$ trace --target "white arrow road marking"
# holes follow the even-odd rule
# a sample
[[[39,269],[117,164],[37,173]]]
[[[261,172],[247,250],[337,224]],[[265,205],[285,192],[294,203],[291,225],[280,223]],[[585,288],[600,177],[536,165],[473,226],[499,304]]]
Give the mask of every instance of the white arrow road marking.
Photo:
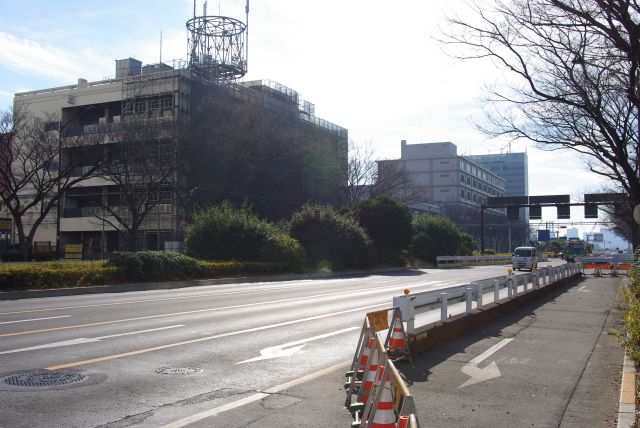
[[[174,325],[165,327],[117,334],[93,338],[80,338],[40,345],[5,351],[0,352],[0,355],[29,351],[52,348],[69,346],[83,344],[98,342],[104,339],[112,338],[143,333],[152,332],[175,328],[180,327],[184,327],[184,325]]]
[[[581,286],[578,290],[578,291],[583,292],[591,292],[591,290],[587,290],[586,287],[587,286]]]
[[[494,361],[485,368],[479,368],[478,365],[479,364],[513,340],[513,338],[506,338],[483,353],[473,359],[462,367],[461,371],[471,377],[458,388],[460,388],[501,376],[499,369]]]
[[[0,324],[10,324],[26,322],[30,322],[44,320],[56,319],[63,318],[67,318],[72,316],[70,315],[65,315],[63,316],[48,317],[42,318],[30,319],[20,320],[10,321],[0,322]]]
[[[305,343],[317,340],[355,330],[361,327],[352,327],[316,336],[272,347],[262,349],[260,352],[260,356],[250,359],[235,363],[236,364],[240,364],[257,361],[268,359],[290,356],[302,349]]]

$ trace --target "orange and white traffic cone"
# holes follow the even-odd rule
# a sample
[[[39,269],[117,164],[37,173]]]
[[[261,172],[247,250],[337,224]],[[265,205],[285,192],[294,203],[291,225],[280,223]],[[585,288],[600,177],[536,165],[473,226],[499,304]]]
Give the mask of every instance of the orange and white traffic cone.
[[[373,428],[396,428],[396,418],[390,383],[390,378],[387,376],[380,386],[382,388],[380,399],[376,407],[371,426]],[[384,367],[381,367],[381,371],[383,371]]]
[[[368,338],[369,339],[365,338],[365,344],[362,355],[361,354],[360,361],[360,369],[363,370],[366,368],[368,360],[368,356],[371,349],[373,348],[374,340],[373,336],[369,336]]]
[[[363,403],[367,403],[369,397],[369,393],[372,387],[375,380],[376,375],[378,372],[378,354],[377,350],[374,350],[371,359],[364,383],[361,395],[360,396],[359,402]]]
[[[398,420],[398,428],[407,428],[410,420],[410,416],[400,416]]]
[[[394,352],[405,352],[406,346],[406,340],[404,330],[401,324],[399,327],[397,323],[393,328],[389,346],[389,351],[393,353]]]

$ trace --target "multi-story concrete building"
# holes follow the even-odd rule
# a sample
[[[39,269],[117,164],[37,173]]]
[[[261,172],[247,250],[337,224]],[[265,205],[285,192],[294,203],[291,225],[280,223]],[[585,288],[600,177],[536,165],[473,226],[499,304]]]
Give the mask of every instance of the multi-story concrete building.
[[[420,144],[407,144],[406,140],[401,140],[401,157],[397,160],[389,160],[379,162],[382,169],[387,163],[400,164],[400,169],[406,173],[419,194],[423,196],[424,201],[443,206],[459,205],[465,208],[479,209],[482,204],[486,203],[488,197],[505,196],[505,180],[477,162],[457,154],[457,148],[453,143],[447,142]]]
[[[528,175],[528,160],[527,153],[521,152],[517,153],[486,154],[484,155],[468,155],[467,158],[482,165],[505,180],[505,196],[529,196]],[[526,221],[526,209],[522,208],[520,218]]]
[[[157,185],[153,195],[152,206],[138,230],[137,249],[162,249],[181,240],[188,214],[185,200],[196,195],[203,203],[234,198],[247,201],[275,217],[285,216],[306,200],[329,201],[345,183],[348,130],[315,116],[314,105],[301,99],[296,91],[272,81],[230,82],[213,82],[196,75],[183,62],[142,66],[140,61],[131,58],[116,61],[116,77],[94,82],[79,79],[77,84],[15,94],[14,110],[22,109],[46,122],[46,126],[64,136],[105,136],[101,145],[95,146],[93,161],[89,158],[77,169],[78,174],[92,168],[109,147],[124,142],[127,132],[137,129],[152,130],[156,157],[175,163],[187,146],[192,152],[190,156],[179,158],[183,162],[170,179]],[[60,219],[55,218],[55,212],[40,226],[35,240],[56,242],[56,227],[59,220],[60,244],[82,244],[86,258],[126,248],[126,231],[114,226],[114,214],[132,215],[122,203],[124,191],[121,183],[98,174],[74,187],[62,198]],[[275,140],[288,142],[286,147],[273,145],[270,159],[249,157]],[[302,161],[321,155],[324,162],[314,164],[314,171],[323,176],[307,176],[308,171]],[[265,142],[265,128],[274,133],[276,123],[278,134]],[[289,169],[286,162],[292,158],[301,160]],[[215,152],[216,148],[226,144],[227,152]],[[232,149],[238,155],[234,158],[224,158]],[[61,159],[63,164],[69,153],[62,150]],[[105,207],[115,207],[106,214]],[[251,166],[252,171],[242,169]]]

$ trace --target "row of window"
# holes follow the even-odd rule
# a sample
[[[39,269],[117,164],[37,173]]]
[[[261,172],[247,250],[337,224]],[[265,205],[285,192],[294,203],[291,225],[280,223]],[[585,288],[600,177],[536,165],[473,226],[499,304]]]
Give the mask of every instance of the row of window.
[[[460,189],[461,198],[466,200],[471,201],[482,204],[486,204],[487,203],[487,199],[486,197],[464,189]]]
[[[491,175],[486,173],[485,171],[462,159],[460,159],[460,169],[466,172],[471,175],[479,178],[492,184],[497,184],[498,179]]]
[[[490,186],[487,186],[486,184],[479,181],[463,174],[460,174],[460,180],[461,184],[465,184],[472,187],[489,194],[493,196],[504,196],[504,194]]]
[[[158,98],[135,100],[128,100],[125,106],[125,113],[131,114],[132,113],[136,114],[143,113],[146,111],[169,110],[173,108],[173,97],[171,96],[166,97]]]

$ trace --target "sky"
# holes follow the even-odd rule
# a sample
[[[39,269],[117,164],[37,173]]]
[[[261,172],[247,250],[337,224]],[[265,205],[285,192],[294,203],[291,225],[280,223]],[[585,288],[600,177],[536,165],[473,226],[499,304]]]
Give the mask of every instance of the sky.
[[[316,106],[316,115],[348,129],[350,140],[357,144],[368,144],[379,158],[391,159],[400,157],[400,140],[406,139],[409,144],[449,141],[457,145],[459,154],[499,153],[509,150],[508,142],[488,139],[475,128],[483,122],[481,97],[485,86],[503,78],[490,62],[461,62],[447,55],[438,39],[447,28],[446,16],[455,13],[464,15],[463,0],[404,0],[396,2],[373,0],[254,0],[250,2],[248,72],[244,80],[271,79],[295,90]],[[111,1],[0,0],[0,110],[11,106],[14,93],[77,83],[78,78],[96,81],[115,75],[115,60],[132,57],[147,63],[167,62],[188,57],[186,21],[193,16],[193,0]],[[544,152],[525,142],[511,144],[511,151],[529,153],[529,195],[570,194],[575,202],[584,193],[597,193],[604,183],[601,178],[589,172],[572,151]],[[208,1],[207,15],[225,15],[245,21],[245,0]],[[555,210],[547,208],[543,210],[544,220],[555,220]],[[572,207],[572,220],[581,221],[581,207]],[[202,14],[204,0],[197,0],[197,15]],[[595,226],[587,226],[586,231],[591,233]],[[162,31],[162,53],[159,45]]]

